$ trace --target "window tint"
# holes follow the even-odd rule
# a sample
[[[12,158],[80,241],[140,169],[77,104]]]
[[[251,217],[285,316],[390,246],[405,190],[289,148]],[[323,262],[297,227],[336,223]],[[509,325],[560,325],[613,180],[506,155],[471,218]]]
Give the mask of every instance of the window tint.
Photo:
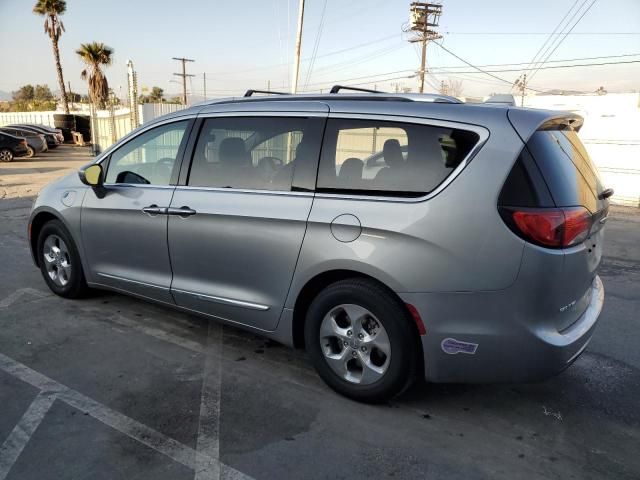
[[[160,185],[169,185],[180,147],[189,121],[185,120],[160,126],[147,131],[139,135],[122,146],[112,153],[109,162],[106,178],[106,183],[134,183]]]
[[[356,191],[356,193],[391,194],[418,196],[432,191],[456,168],[477,142],[479,138],[476,133],[448,128],[424,125],[367,120],[330,119],[327,124],[318,179],[318,189]]]
[[[603,190],[597,171],[576,132],[571,130],[542,130],[534,133],[527,143],[528,147],[544,175],[557,206],[585,206],[594,213],[598,210],[598,196]]]
[[[188,182],[189,186],[287,191],[291,189],[295,163],[309,162],[319,149],[318,137],[312,131],[311,120],[307,118],[259,117],[223,117],[205,120],[195,149]]]

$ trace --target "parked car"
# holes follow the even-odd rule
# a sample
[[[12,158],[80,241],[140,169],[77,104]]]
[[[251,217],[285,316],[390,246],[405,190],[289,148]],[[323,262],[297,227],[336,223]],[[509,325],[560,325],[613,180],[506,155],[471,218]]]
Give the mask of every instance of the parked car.
[[[15,126],[31,127],[35,128],[39,130],[43,133],[49,133],[53,134],[58,141],[58,143],[64,143],[64,138],[62,130],[58,128],[54,128],[43,124],[37,124],[28,123],[24,124],[19,124]]]
[[[44,129],[35,126],[25,125],[10,125],[9,128],[19,128],[23,130],[31,132],[35,134],[40,134],[44,135],[47,143],[48,148],[55,148],[61,143],[55,133],[48,132]]]
[[[584,120],[573,113],[479,104],[465,104],[450,96],[412,94],[331,94],[319,95],[282,95],[210,101],[147,123],[105,151],[94,162],[42,189],[29,219],[30,249],[50,290],[63,297],[78,298],[91,287],[122,292],[234,325],[286,344],[305,348],[320,377],[333,389],[352,398],[372,402],[383,401],[403,391],[418,374],[432,382],[513,382],[546,378],[570,366],[589,343],[603,305],[604,289],[598,274],[611,189],[605,189],[577,134]],[[381,152],[385,165],[372,177],[363,174],[365,158]]]
[[[27,142],[24,138],[20,138],[6,133],[0,132],[0,162],[11,162],[14,158],[26,156],[28,152],[28,147]]]
[[[0,128],[0,132],[24,138],[27,140],[27,146],[28,152],[26,156],[29,158],[34,157],[36,154],[44,152],[48,150],[46,139],[43,134],[38,134],[17,128],[7,127]]]

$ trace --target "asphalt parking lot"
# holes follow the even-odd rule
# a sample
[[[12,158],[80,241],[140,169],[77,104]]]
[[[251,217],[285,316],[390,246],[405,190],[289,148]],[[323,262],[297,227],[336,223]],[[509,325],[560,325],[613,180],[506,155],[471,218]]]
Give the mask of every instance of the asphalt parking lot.
[[[319,380],[303,354],[235,329],[116,294],[100,293],[81,301],[64,300],[51,294],[31,261],[26,239],[26,222],[33,197],[44,183],[89,161],[88,150],[62,146],[44,158],[0,164],[0,479],[103,479],[322,478],[537,479],[640,478],[640,210],[614,207],[608,230],[601,273],[606,291],[605,307],[592,343],[574,365],[558,376],[542,383],[510,385],[431,385],[420,383],[387,405],[374,406],[358,404],[334,394]]]

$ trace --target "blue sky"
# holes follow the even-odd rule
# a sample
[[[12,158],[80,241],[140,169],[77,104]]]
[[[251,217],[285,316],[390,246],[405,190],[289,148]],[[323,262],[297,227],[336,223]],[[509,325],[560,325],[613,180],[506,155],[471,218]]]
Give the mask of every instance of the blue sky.
[[[197,60],[188,65],[188,71],[197,75],[188,86],[195,95],[203,95],[202,73],[207,72],[208,96],[237,94],[247,88],[266,88],[269,80],[273,89],[288,88],[295,37],[297,0],[223,1],[219,0],[165,1],[111,0],[107,2],[84,0],[67,0],[67,13],[62,17],[67,30],[60,43],[65,80],[69,80],[76,91],[87,91],[79,76],[82,66],[74,52],[82,42],[101,41],[115,49],[114,65],[105,71],[115,93],[126,90],[126,65],[128,58],[134,61],[142,87],[160,86],[169,94],[180,92],[180,87],[172,73],[179,71],[179,64],[171,57],[184,56]],[[408,18],[409,0],[326,0],[323,26],[312,71],[308,74],[325,0],[306,0],[300,89],[318,91],[338,82],[359,83],[359,78],[374,75],[378,89],[392,89],[394,84],[415,88],[418,80],[406,77],[418,68],[419,60],[415,46],[408,43],[401,29]],[[444,34],[443,45],[472,64],[483,65],[529,62],[552,30],[573,4],[575,0],[540,0],[532,1],[486,0],[482,1],[444,0],[439,30]],[[26,83],[45,83],[58,90],[50,44],[42,29],[43,20],[32,13],[33,0],[0,0],[0,16],[3,26],[0,32],[0,90],[11,91]],[[640,0],[598,0],[553,55],[554,60],[640,53]],[[539,71],[530,85],[542,89],[565,89],[594,90],[602,84],[610,91],[640,90],[640,63],[624,65]],[[486,75],[462,73],[454,77],[463,81],[464,94],[477,95],[510,90],[508,86]],[[435,73],[428,77],[428,91],[454,74],[438,72],[438,68],[465,65],[435,45],[428,47],[428,64]],[[497,74],[511,81],[519,75],[518,71]],[[639,56],[613,60],[640,60]]]

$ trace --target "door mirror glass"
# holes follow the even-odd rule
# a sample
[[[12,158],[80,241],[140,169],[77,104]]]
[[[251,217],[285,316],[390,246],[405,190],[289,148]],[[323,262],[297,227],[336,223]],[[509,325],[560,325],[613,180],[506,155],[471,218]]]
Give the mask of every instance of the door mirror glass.
[[[101,165],[97,164],[93,164],[80,170],[79,173],[80,178],[83,183],[92,187],[98,187],[102,185],[102,169]]]

